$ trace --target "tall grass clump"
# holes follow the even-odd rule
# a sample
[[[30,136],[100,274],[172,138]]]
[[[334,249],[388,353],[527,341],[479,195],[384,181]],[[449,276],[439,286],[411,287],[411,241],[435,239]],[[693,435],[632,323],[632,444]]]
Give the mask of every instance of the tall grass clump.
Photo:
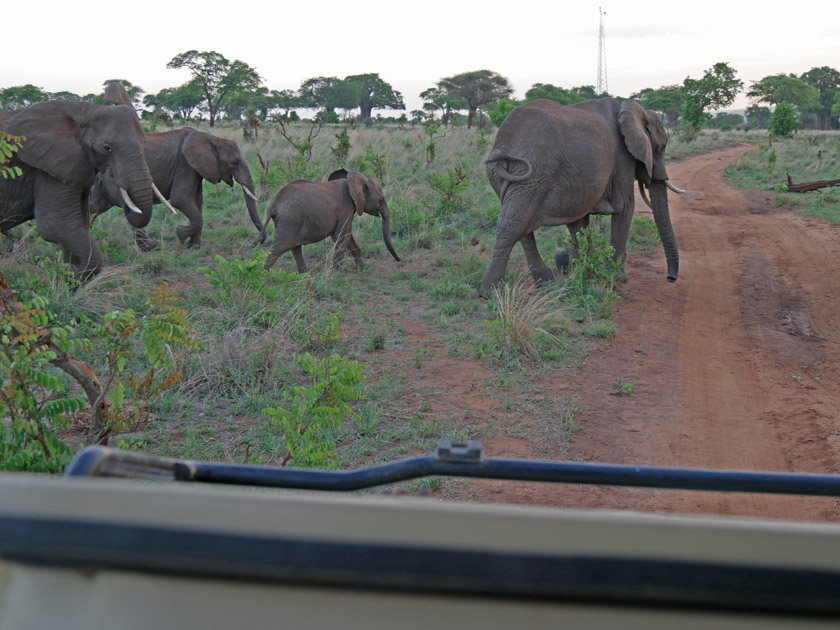
[[[503,283],[494,289],[492,295],[492,307],[496,318],[488,322],[489,338],[501,356],[522,355],[532,358],[539,357],[545,348],[559,343],[559,336],[570,328],[570,321],[560,292],[534,289],[528,279],[524,276],[511,283]]]

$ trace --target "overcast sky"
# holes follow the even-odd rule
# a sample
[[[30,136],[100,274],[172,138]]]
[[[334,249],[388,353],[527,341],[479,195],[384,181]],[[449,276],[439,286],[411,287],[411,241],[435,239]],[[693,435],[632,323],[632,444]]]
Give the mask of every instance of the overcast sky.
[[[66,90],[80,94],[99,92],[106,79],[126,79],[149,93],[184,83],[189,77],[187,70],[168,70],[165,65],[176,55],[187,50],[216,51],[231,60],[240,59],[256,69],[269,89],[296,89],[306,78],[376,72],[402,94],[409,110],[421,107],[419,93],[446,76],[486,68],[509,78],[518,98],[537,81],[567,88],[597,84],[599,6],[604,10],[608,90],[612,95],[627,96],[641,89],[681,83],[688,75],[696,79],[717,62],[728,62],[747,86],[769,74],[806,72],[813,67],[827,65],[840,70],[840,5],[835,1],[801,0],[781,6],[735,0],[724,1],[647,3],[655,12],[640,10],[640,3],[585,0],[542,1],[523,0],[464,2],[456,0],[336,2],[329,0],[294,2],[140,0],[132,3],[82,0],[15,3],[15,13],[5,10],[0,59],[0,88],[30,83],[50,92]],[[734,107],[747,107],[747,98],[741,94]]]

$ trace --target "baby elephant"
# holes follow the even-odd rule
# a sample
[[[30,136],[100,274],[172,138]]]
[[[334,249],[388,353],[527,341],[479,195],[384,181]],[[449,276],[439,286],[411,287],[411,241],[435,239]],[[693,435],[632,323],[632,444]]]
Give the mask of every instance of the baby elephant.
[[[377,182],[369,179],[359,172],[341,169],[331,174],[327,182],[312,182],[304,179],[292,181],[280,190],[268,208],[263,228],[255,246],[264,242],[269,219],[273,219],[275,226],[272,248],[264,268],[270,268],[282,254],[291,250],[295,259],[298,271],[304,273],[307,269],[302,252],[302,245],[318,242],[329,236],[337,243],[334,263],[338,264],[343,258],[347,249],[353,255],[356,268],[364,268],[361,251],[351,233],[354,214],[366,213],[381,217],[384,243],[395,260],[400,260],[391,242],[389,209],[381,188]]]

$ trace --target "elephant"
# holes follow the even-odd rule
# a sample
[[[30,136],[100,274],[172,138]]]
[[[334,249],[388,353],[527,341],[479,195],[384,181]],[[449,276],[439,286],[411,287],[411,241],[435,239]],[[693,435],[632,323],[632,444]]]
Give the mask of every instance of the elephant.
[[[257,197],[250,170],[238,146],[234,141],[222,138],[187,127],[169,132],[146,134],[145,155],[156,187],[168,198],[172,205],[166,204],[171,210],[174,205],[188,218],[190,224],[178,226],[176,232],[180,242],[190,247],[201,245],[203,197],[202,182],[203,178],[214,184],[223,181],[232,187],[235,179],[242,187],[249,216],[259,232],[263,227],[256,207]],[[106,176],[100,176],[92,189],[90,202],[92,214],[97,215],[116,205],[124,205],[115,182]],[[146,252],[159,244],[140,229],[135,229],[135,238],[139,247]]]
[[[588,225],[590,213],[611,215],[611,242],[617,261],[623,265],[626,255],[626,245],[634,210],[634,180],[638,180],[639,189],[647,203],[645,188],[650,189],[654,218],[663,246],[667,263],[667,279],[672,282],[677,279],[679,261],[677,244],[671,224],[666,188],[678,193],[684,192],[669,182],[664,162],[664,154],[668,136],[659,116],[630,100],[620,101],[607,97],[564,106],[549,100],[537,100],[515,107],[501,124],[486,163],[487,178],[499,198],[501,206],[493,255],[479,290],[479,295],[487,295],[503,277],[513,245],[520,240],[531,273],[536,282],[552,281],[555,274],[541,261],[533,231],[540,226],[567,225],[576,244],[578,231]]]
[[[353,255],[356,269],[364,268],[361,251],[351,232],[354,213],[361,215],[365,213],[381,217],[383,237],[386,246],[395,260],[401,261],[391,242],[389,209],[380,185],[359,172],[340,169],[331,174],[326,182],[314,182],[303,179],[292,181],[281,189],[268,207],[263,228],[255,246],[264,243],[269,220],[273,219],[275,227],[271,252],[265,264],[266,269],[270,268],[283,253],[292,250],[298,272],[305,273],[307,269],[301,246],[321,241],[329,236],[337,242],[334,263],[340,263],[347,249]]]
[[[143,144],[144,134],[124,87],[115,82],[107,87],[105,97],[116,105],[95,105],[91,103],[58,100],[37,103],[0,118],[0,125],[7,134],[24,138],[21,149],[15,153],[10,164],[21,168],[22,174],[14,179],[0,179],[0,231],[4,232],[34,218],[39,236],[60,246],[64,259],[79,281],[84,282],[100,271],[104,263],[103,254],[90,235],[89,193],[97,173],[109,172],[113,177],[120,195],[129,200],[132,208],[125,213],[130,224],[140,229],[149,223],[155,194],[152,178],[146,163]]]

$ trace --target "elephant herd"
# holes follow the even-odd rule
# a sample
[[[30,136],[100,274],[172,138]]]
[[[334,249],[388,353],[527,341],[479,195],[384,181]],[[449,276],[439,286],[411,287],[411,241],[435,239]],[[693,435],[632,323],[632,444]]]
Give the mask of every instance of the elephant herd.
[[[349,251],[358,269],[363,267],[362,253],[352,234],[353,217],[365,213],[381,217],[384,241],[393,258],[400,260],[391,242],[389,207],[379,183],[358,172],[339,169],[325,182],[293,181],[278,192],[261,222],[257,209],[257,197],[250,171],[236,143],[190,128],[162,133],[144,133],[124,88],[118,83],[109,85],[105,96],[113,105],[60,101],[41,102],[15,112],[0,112],[0,130],[25,139],[10,163],[23,173],[16,178],[0,179],[0,232],[34,219],[39,236],[60,246],[63,258],[81,282],[100,272],[105,259],[90,234],[90,219],[115,206],[122,207],[140,249],[147,251],[160,245],[145,232],[155,202],[179,209],[190,222],[177,228],[178,239],[187,247],[201,244],[203,180],[241,185],[251,221],[260,233],[255,245],[264,243],[269,218],[275,223],[274,237],[266,268],[291,249],[299,272],[307,271],[301,247],[331,237],[336,241],[335,263]],[[538,253],[533,230],[544,225],[567,225],[575,241],[593,213],[611,215],[611,243],[617,259],[623,263],[634,206],[634,181],[651,207],[666,256],[668,281],[677,280],[678,250],[670,221],[666,189],[682,192],[669,183],[664,163],[667,134],[658,115],[633,102],[604,98],[567,106],[541,99],[514,108],[500,127],[486,162],[487,177],[501,204],[495,248],[478,293],[486,296],[503,277],[511,251],[517,240],[522,244],[530,272],[538,283],[555,278]]]

